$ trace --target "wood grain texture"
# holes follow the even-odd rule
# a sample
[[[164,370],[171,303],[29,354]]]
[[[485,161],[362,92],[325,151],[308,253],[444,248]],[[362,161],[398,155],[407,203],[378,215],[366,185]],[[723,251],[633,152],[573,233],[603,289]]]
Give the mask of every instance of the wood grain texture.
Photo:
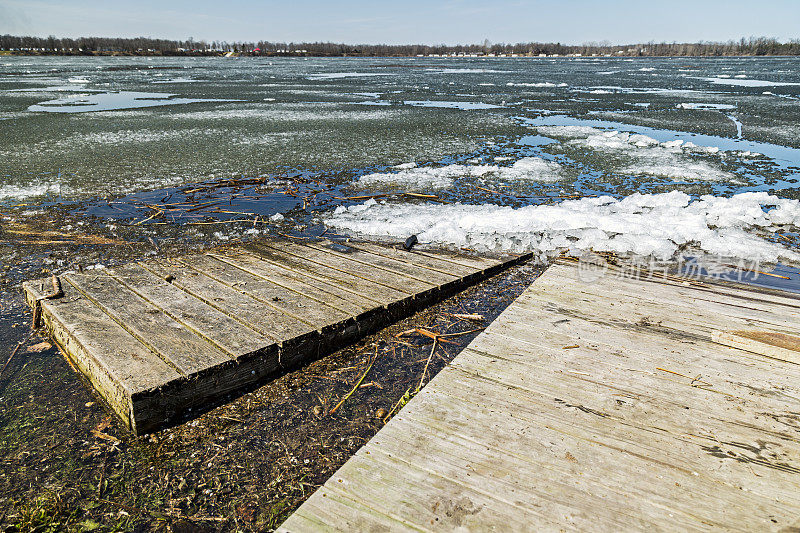
[[[490,259],[467,259],[454,263],[454,255],[427,252],[424,257],[371,244],[364,250],[325,243],[300,245],[286,242],[223,248],[173,259],[159,259],[81,273],[67,273],[60,277],[64,295],[56,299],[46,299],[53,287],[50,279],[26,282],[23,287],[28,302],[62,350],[116,415],[137,435],[183,419],[190,409],[197,412],[213,401],[269,378],[276,373],[334,350],[516,262],[524,258]]]
[[[444,369],[288,519],[278,531],[543,531],[587,530],[614,531],[796,531],[800,522],[800,341],[794,334],[800,327],[796,297],[731,286],[669,278],[635,279],[623,277],[624,270],[612,268],[587,282],[575,264],[556,264],[549,269]]]
[[[256,255],[263,261],[279,266],[287,268],[305,277],[334,285],[355,295],[361,294],[373,301],[398,300],[413,297],[413,293],[402,289],[397,289],[353,274],[342,270],[338,270],[327,265],[304,260],[300,257],[288,253],[280,247],[255,244],[249,244],[242,247]]]

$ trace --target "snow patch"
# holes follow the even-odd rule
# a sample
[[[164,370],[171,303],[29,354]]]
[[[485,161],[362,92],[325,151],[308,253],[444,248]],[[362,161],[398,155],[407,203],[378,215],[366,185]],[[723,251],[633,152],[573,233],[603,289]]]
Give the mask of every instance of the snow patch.
[[[589,148],[595,151],[619,155],[631,161],[619,171],[634,175],[649,175],[679,180],[702,181],[735,181],[736,176],[706,162],[694,160],[691,155],[714,155],[721,152],[718,147],[703,147],[680,140],[661,142],[647,135],[616,131],[608,131],[586,126],[546,126],[537,128],[538,132],[545,136],[568,139],[565,145]]]
[[[486,165],[475,164],[471,165],[453,164],[440,167],[421,167],[402,165],[394,166],[400,172],[388,173],[374,173],[361,176],[357,182],[356,186],[369,188],[383,186],[391,186],[421,189],[445,189],[451,187],[457,179],[490,177],[494,179],[505,181],[529,181],[552,182],[562,179],[562,168],[560,164],[537,157],[527,157],[519,160],[510,166]]]
[[[531,87],[542,88],[546,88],[565,87],[568,85],[565,83],[539,82],[532,82],[528,83],[524,82],[520,82],[514,83],[515,82],[510,82],[505,85],[510,86]]]
[[[754,234],[752,230],[774,231],[778,225],[800,226],[800,201],[779,198],[763,192],[739,194],[729,198],[709,195],[693,200],[682,191],[657,194],[634,194],[620,200],[607,196],[564,201],[554,205],[538,205],[515,208],[505,206],[449,204],[380,204],[373,200],[350,207],[340,206],[323,221],[334,229],[364,236],[402,238],[415,234],[422,241],[456,248],[467,247],[482,252],[535,252],[540,261],[566,251],[576,255],[590,250],[649,256],[662,260],[674,259],[681,253],[705,253],[758,261],[800,260],[800,254],[778,244],[768,242]]]
[[[339,73],[324,73],[312,74],[306,78],[310,80],[331,80],[351,78],[356,77],[370,77],[391,76],[391,73],[372,73],[350,72],[341,72]]]
[[[800,83],[792,82],[784,82],[763,80],[751,79],[732,79],[728,76],[719,76],[715,77],[710,77],[696,78],[719,85],[725,85],[745,87],[758,87],[781,86],[800,86]]]
[[[403,101],[404,104],[416,107],[437,108],[442,108],[466,110],[481,110],[501,108],[503,106],[479,102],[444,101],[433,101],[427,100],[425,101]]]
[[[63,193],[68,193],[68,188],[57,183],[39,183],[41,184],[19,185],[8,184],[0,185],[0,201],[9,200],[19,200],[50,195],[54,195],[59,196]]]
[[[676,106],[681,109],[702,110],[729,110],[736,109],[736,105],[731,104],[713,103],[709,103],[690,102],[686,103],[681,103]]]

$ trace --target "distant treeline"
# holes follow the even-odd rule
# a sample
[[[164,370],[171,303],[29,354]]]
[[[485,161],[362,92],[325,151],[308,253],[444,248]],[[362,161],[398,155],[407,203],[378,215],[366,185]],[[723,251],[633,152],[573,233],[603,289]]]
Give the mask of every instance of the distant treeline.
[[[800,55],[800,38],[783,43],[771,38],[759,37],[726,42],[670,43],[643,43],[624,45],[614,45],[607,43],[588,43],[580,45],[565,45],[558,43],[541,43],[493,44],[486,41],[481,44],[459,45],[352,45],[322,42],[304,43],[197,41],[190,39],[185,41],[145,38],[109,38],[97,37],[65,38],[1,35],[0,40],[0,52],[16,54],[51,55],[221,55],[231,52],[239,54],[276,56],[281,55],[403,57],[424,55],[533,56],[570,56],[737,56]]]

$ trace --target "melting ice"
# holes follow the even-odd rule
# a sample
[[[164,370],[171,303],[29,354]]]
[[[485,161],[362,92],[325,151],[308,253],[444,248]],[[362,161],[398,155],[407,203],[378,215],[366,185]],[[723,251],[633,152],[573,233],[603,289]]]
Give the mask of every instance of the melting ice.
[[[546,160],[539,157],[527,157],[519,160],[509,167],[503,167],[496,165],[467,165],[455,164],[438,167],[418,167],[414,164],[397,165],[398,172],[368,174],[360,177],[356,185],[360,187],[391,186],[407,187],[423,189],[445,189],[452,186],[457,178],[493,177],[497,179],[508,181],[528,181],[553,182],[563,178],[561,165],[555,162]]]
[[[348,207],[340,206],[323,221],[334,229],[371,237],[401,239],[416,233],[421,241],[455,248],[466,247],[482,252],[506,251],[515,252],[534,251],[540,261],[566,251],[576,255],[589,250],[649,256],[668,261],[683,252],[701,252],[756,261],[800,260],[800,254],[756,235],[752,232],[770,232],[782,227],[800,227],[800,201],[779,198],[762,192],[737,194],[729,198],[709,195],[693,200],[685,193],[673,191],[659,194],[634,194],[620,200],[607,196],[564,201],[554,205],[532,205],[518,208],[490,205],[424,205],[379,203],[374,200]]]

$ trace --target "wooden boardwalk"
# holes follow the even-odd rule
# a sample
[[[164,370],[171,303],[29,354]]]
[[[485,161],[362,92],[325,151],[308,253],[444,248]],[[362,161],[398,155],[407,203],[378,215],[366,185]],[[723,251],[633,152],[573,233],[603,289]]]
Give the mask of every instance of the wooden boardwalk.
[[[24,283],[27,300],[66,355],[134,434],[149,432],[187,412],[301,362],[322,355],[486,277],[526,257],[495,259],[468,257],[438,252],[411,251],[365,243],[348,245],[321,242],[315,243],[272,243],[232,247],[172,260],[156,260],[105,269],[63,275],[58,279],[63,293],[52,299],[54,284],[48,279]]]
[[[529,289],[445,368],[284,523],[279,531],[582,531],[661,530],[800,531],[800,299],[794,295],[670,278],[626,279],[613,270],[586,284],[573,263],[552,265]]]

